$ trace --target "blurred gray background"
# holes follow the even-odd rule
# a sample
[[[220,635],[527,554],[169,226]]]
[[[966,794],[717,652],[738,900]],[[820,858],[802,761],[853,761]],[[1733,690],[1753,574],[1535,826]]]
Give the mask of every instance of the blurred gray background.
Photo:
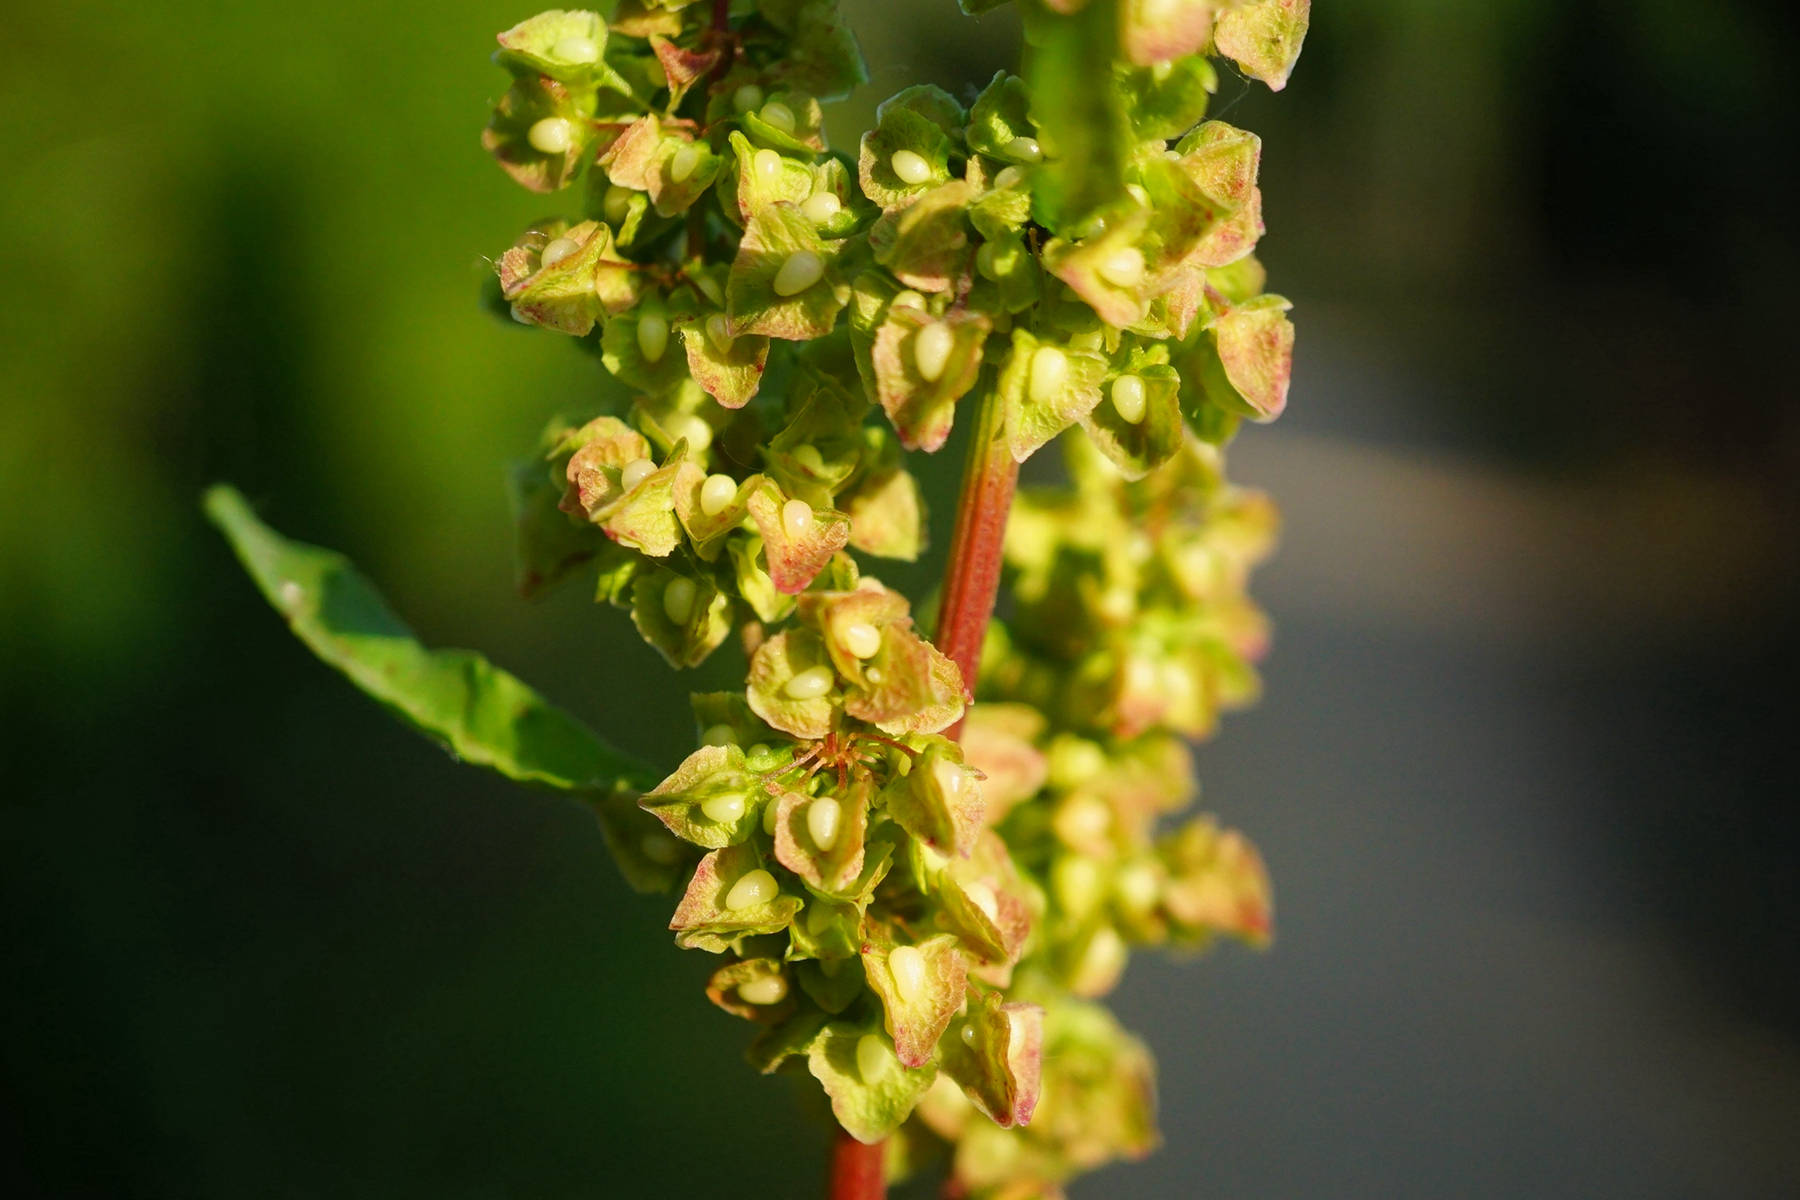
[[[673,950],[665,900],[626,893],[584,812],[466,773],[390,722],[292,644],[196,514],[203,484],[233,478],[288,532],[350,551],[431,643],[476,645],[628,744],[671,762],[691,735],[678,690],[620,617],[569,593],[532,606],[513,598],[502,471],[550,415],[600,386],[592,360],[478,311],[483,261],[547,206],[507,184],[474,143],[502,76],[485,61],[493,33],[529,12],[493,2],[130,5],[76,0],[9,13],[0,45],[0,262],[13,293],[1,307],[0,705],[12,778],[0,791],[5,1167],[23,1196],[545,1197],[816,1194],[824,1141],[798,1090],[741,1067],[746,1029],[704,1002],[705,956]],[[1800,924],[1793,756],[1796,422],[1788,347],[1797,246],[1787,181],[1796,135],[1794,10],[1771,2],[1322,0],[1294,83],[1278,97],[1227,78],[1214,113],[1263,134],[1271,284],[1296,301],[1301,342],[1289,415],[1238,440],[1233,473],[1281,499],[1285,545],[1255,588],[1278,622],[1264,702],[1199,751],[1206,806],[1257,839],[1276,880],[1278,939],[1270,954],[1136,960],[1115,1002],[1162,1061],[1164,1150],[1076,1186],[1076,1197],[1784,1197],[1800,1194]],[[832,120],[848,145],[880,97],[921,78],[964,92],[1017,56],[1011,15],[964,20],[951,0],[851,1],[876,79]],[[932,563],[882,576],[918,591]],[[720,660],[691,682],[714,687],[739,668]],[[927,469],[948,485],[958,444]]]

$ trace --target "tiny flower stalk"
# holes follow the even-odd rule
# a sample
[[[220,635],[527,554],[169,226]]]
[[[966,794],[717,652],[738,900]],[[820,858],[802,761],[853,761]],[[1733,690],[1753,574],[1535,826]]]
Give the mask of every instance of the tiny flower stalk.
[[[867,79],[859,51],[833,0],[624,0],[611,15],[553,9],[501,33],[495,60],[512,78],[480,140],[512,180],[562,206],[496,258],[499,291],[512,320],[577,341],[622,386],[592,411],[553,424],[510,480],[523,592],[581,579],[676,670],[743,648],[743,686],[692,696],[694,749],[673,770],[640,764],[479,656],[421,648],[336,556],[283,542],[228,491],[207,504],[270,599],[321,657],[463,759],[582,800],[631,886],[679,895],[668,924],[677,946],[718,956],[705,997],[754,1029],[749,1062],[820,1092],[836,1126],[827,1186],[833,1200],[880,1198],[891,1175],[933,1170],[971,1200],[1057,1195],[1076,1174],[1155,1147],[1153,1059],[1101,1004],[1139,947],[1269,942],[1273,902],[1261,855],[1245,835],[1208,816],[1182,816],[1195,797],[1190,743],[1255,696],[1269,629],[1246,587],[1277,533],[1273,504],[1226,478],[1226,447],[1242,423],[1273,420],[1287,403],[1294,326],[1253,252],[1263,230],[1257,137],[1206,115],[1221,58],[1274,89],[1285,83],[1307,26],[1308,1],[1021,0],[1028,52],[1019,76],[1000,71],[970,104],[927,84],[890,96],[851,154],[827,147],[821,107]],[[944,446],[959,420],[971,434],[932,638],[875,568],[925,551],[927,500],[909,465]],[[1067,482],[1021,488],[1020,464],[1055,442]],[[337,627],[342,594],[383,619]],[[1004,624],[993,619],[1001,584],[1011,588]]]

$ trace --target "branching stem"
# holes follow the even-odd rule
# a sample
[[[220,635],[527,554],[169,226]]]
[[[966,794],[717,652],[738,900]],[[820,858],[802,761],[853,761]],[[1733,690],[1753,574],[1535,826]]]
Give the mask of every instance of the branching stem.
[[[965,689],[972,700],[985,632],[994,609],[1001,573],[1005,530],[1017,482],[1018,466],[1004,438],[1004,407],[996,391],[982,395],[976,433],[968,452],[936,630],[936,646],[956,663],[963,676]],[[960,733],[961,723],[944,732],[953,739]]]

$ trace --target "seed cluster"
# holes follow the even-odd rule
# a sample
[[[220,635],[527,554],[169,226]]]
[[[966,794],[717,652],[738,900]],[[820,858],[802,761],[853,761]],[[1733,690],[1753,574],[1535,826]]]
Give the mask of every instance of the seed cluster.
[[[1092,1001],[1113,987],[1133,945],[1267,939],[1269,890],[1254,848],[1207,819],[1161,828],[1192,796],[1187,743],[1252,694],[1264,627],[1243,586],[1273,539],[1273,509],[1223,481],[1223,448],[1243,419],[1270,420],[1284,408],[1293,337],[1286,301],[1263,292],[1257,138],[1205,115],[1217,54],[1279,88],[1305,31],[1306,0],[1248,0],[1235,6],[1024,1],[1030,47],[1023,79],[1002,73],[967,107],[936,87],[912,86],[886,101],[853,158],[826,147],[820,106],[864,79],[861,59],[831,0],[767,0],[729,6],[630,0],[612,18],[555,9],[501,33],[498,60],[514,77],[482,141],[524,187],[569,196],[577,213],[532,227],[498,260],[499,296],[513,319],[580,338],[620,386],[592,418],[546,431],[543,469],[519,475],[520,583],[534,591],[583,569],[673,666],[696,666],[737,634],[750,659],[744,690],[695,696],[698,748],[629,814],[604,810],[609,840],[634,879],[680,884],[676,942],[725,956],[706,988],[714,1003],[763,1027],[750,1056],[765,1071],[803,1063],[856,1138],[903,1137],[913,1160],[946,1149],[960,1189],[973,1197],[1052,1195],[1069,1176],[1154,1142],[1149,1055]],[[1020,462],[1062,433],[1071,486],[1022,495],[1005,546],[1018,601],[971,680],[914,629],[906,599],[864,573],[858,555],[912,560],[925,548],[924,505],[905,453],[942,448],[965,396],[998,404],[1004,445]],[[1045,74],[1052,61],[1095,65],[1080,80]]]

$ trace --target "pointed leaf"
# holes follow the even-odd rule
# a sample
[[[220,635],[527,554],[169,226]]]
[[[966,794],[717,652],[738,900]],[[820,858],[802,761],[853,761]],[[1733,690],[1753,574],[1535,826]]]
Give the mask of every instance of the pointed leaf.
[[[339,554],[284,539],[260,521],[237,490],[219,484],[208,491],[204,506],[260,589],[309,649],[398,717],[460,758],[520,782],[565,791],[605,790],[621,779],[643,787],[652,780],[644,765],[605,744],[584,725],[481,656],[467,651],[425,649],[365,580]]]

